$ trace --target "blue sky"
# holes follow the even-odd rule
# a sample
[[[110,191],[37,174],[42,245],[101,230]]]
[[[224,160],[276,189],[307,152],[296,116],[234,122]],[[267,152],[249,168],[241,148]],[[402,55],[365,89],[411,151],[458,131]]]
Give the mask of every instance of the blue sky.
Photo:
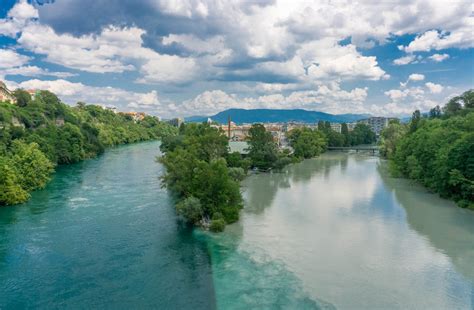
[[[0,0],[0,77],[11,88],[47,89],[57,93],[64,102],[74,104],[78,101],[117,107],[121,111],[143,111],[164,117],[196,115],[209,115],[228,108],[301,108],[332,113],[365,113],[396,116],[408,115],[415,109],[426,111],[438,104],[442,105],[452,96],[474,87],[474,18],[471,1],[430,1],[426,0],[374,1],[266,1],[142,0],[42,0],[28,1]]]

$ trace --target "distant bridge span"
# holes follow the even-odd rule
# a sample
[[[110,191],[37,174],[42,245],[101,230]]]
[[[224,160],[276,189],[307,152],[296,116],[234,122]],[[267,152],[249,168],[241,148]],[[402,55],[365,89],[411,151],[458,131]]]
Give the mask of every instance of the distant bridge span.
[[[362,151],[366,151],[370,152],[374,155],[379,152],[379,148],[376,146],[352,146],[348,147],[328,147],[328,150],[346,151],[350,151],[353,150],[357,152]]]

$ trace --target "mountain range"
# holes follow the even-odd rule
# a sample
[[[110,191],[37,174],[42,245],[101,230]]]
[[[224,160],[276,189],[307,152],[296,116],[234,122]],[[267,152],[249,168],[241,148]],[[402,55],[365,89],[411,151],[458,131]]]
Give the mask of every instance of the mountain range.
[[[228,122],[228,116],[235,124],[250,123],[268,123],[289,122],[316,123],[319,121],[327,121],[337,123],[349,123],[369,117],[369,114],[332,114],[316,111],[312,111],[301,109],[229,109],[220,112],[214,115],[206,116],[193,116],[185,118],[185,122],[201,122],[205,121],[209,118],[219,123],[223,124]]]

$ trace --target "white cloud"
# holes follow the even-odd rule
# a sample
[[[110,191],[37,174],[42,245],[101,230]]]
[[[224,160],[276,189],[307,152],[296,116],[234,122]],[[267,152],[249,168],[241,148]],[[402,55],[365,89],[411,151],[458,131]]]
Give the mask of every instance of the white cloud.
[[[127,111],[131,109],[140,111],[144,111],[158,115],[162,115],[169,112],[166,106],[161,103],[159,99],[156,91],[144,93],[127,91],[122,89],[110,87],[98,87],[90,86],[80,83],[75,83],[61,79],[49,81],[34,79],[15,84],[15,83],[8,84],[14,87],[18,87],[28,89],[37,89],[48,90],[56,94],[65,102],[69,104],[74,104],[79,101],[83,101],[89,104],[95,104],[105,106],[116,106],[119,111]]]
[[[373,80],[388,79],[389,75],[383,70],[379,66],[375,56],[363,56],[356,50],[356,46],[351,44],[342,46],[331,40],[321,40],[321,41],[302,45],[301,49],[296,53],[301,59],[304,67],[307,68],[307,73],[310,78],[315,80],[338,79],[346,80],[355,79],[362,79]]]
[[[433,83],[431,82],[424,83],[426,84],[424,85],[429,89],[431,93],[436,94],[441,93],[443,91],[444,87],[442,85]]]
[[[19,54],[16,52],[12,50],[6,49],[0,49],[0,69],[4,69],[14,67],[21,66],[27,63],[30,59],[29,57]]]
[[[13,67],[5,69],[0,69],[0,76],[17,75],[32,77],[47,76],[52,76],[60,78],[65,78],[77,75],[72,73],[66,72],[52,72],[46,69],[41,68],[36,66],[21,66],[19,67]]]
[[[0,35],[6,35],[4,36],[14,37],[33,19],[38,18],[38,13],[36,9],[32,5],[28,4],[26,0],[21,0],[17,3],[16,3],[8,13],[6,19],[0,19]]]
[[[422,74],[413,73],[415,74],[410,74],[408,78],[408,81],[423,81],[425,78],[426,77]]]
[[[198,70],[198,66],[193,58],[184,58],[172,55],[155,55],[142,66],[140,70],[143,75],[144,76],[137,81],[143,83],[158,83],[162,82],[179,83],[187,82],[193,80],[196,76]]]
[[[411,63],[415,61],[416,60],[416,56],[414,55],[407,55],[394,60],[393,63],[396,65],[406,65]]]
[[[449,58],[450,57],[449,54],[443,53],[445,54],[436,54],[438,53],[434,54],[428,57],[430,59],[435,62],[441,62]]]
[[[473,18],[471,17],[466,27],[456,31],[449,33],[442,31],[433,30],[427,31],[421,35],[416,37],[409,45],[403,48],[405,51],[410,53],[420,51],[428,52],[432,50],[441,50],[449,48],[467,48],[474,47],[474,38],[472,30],[474,26]]]
[[[176,105],[176,110],[186,115],[207,115],[231,108],[243,108],[247,109],[260,108],[285,109],[300,108],[323,111],[330,113],[350,113],[365,112],[363,104],[367,98],[368,88],[355,88],[349,91],[341,89],[338,83],[328,83],[330,84],[318,86],[315,90],[299,91],[295,91],[285,96],[279,93],[260,96],[258,97],[248,97],[240,98],[233,94],[228,94],[221,90],[206,91],[200,94],[193,99],[184,101],[181,105]]]
[[[67,34],[57,34],[49,27],[36,24],[25,27],[18,41],[23,47],[36,53],[46,55],[49,62],[56,63],[70,68],[97,73],[111,72],[118,73],[135,69],[135,66],[139,66],[139,70],[143,75],[138,82],[155,83],[167,82],[172,83],[180,83],[188,81],[194,78],[194,73],[198,69],[194,59],[168,55],[162,55],[142,46],[142,40],[143,30],[135,27],[125,28],[110,27],[103,29],[99,35],[88,35],[77,37]]]

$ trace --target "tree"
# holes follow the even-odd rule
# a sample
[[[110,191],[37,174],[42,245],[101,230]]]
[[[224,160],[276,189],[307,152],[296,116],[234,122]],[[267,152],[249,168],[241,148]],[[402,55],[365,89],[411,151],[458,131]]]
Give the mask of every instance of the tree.
[[[185,220],[192,224],[196,224],[201,220],[204,215],[204,211],[200,202],[196,197],[190,196],[181,201],[177,203],[176,208],[178,215],[182,216]]]
[[[469,109],[474,109],[474,90],[471,89],[463,93],[459,98],[463,103],[464,108]]]
[[[441,109],[439,105],[437,105],[437,106],[431,109],[429,113],[429,117],[433,119],[433,118],[437,118],[441,117],[442,111],[441,113]]]
[[[474,111],[465,108],[464,113],[457,113],[460,99],[456,97],[449,101],[443,110],[448,112],[447,117],[437,118],[418,121],[419,113],[415,113],[407,131],[404,125],[398,124],[392,124],[382,132],[381,143],[381,152],[389,158],[392,170],[396,173],[416,180],[432,190],[447,198],[451,198],[457,202],[459,206],[474,209]]]
[[[242,206],[242,198],[238,182],[246,172],[242,168],[238,167],[229,168],[225,158],[231,158],[228,153],[228,141],[224,134],[206,124],[187,124],[181,128],[179,138],[174,140],[168,139],[161,149],[165,154],[158,160],[166,167],[166,173],[161,177],[165,186],[176,194],[181,201],[177,204],[178,213],[187,219],[191,224],[197,224],[199,218],[210,218],[214,220],[217,214],[224,223],[231,223],[237,221],[239,216],[239,211]]]
[[[22,89],[16,89],[13,93],[13,94],[16,99],[16,104],[21,107],[24,107],[28,105],[31,101],[31,95],[26,91]]]
[[[341,126],[341,134],[343,135],[344,139],[344,145],[346,146],[350,145],[350,135],[347,124],[346,123],[342,123]]]
[[[325,150],[327,143],[326,139],[323,133],[319,131],[305,127],[303,128],[296,128],[288,133],[288,139],[291,147],[293,148],[295,156],[301,158],[311,158],[319,155]]]
[[[15,171],[11,162],[7,157],[0,156],[0,205],[11,205],[21,203],[26,201],[29,197],[28,192],[21,187],[19,179],[19,175],[17,171]]]
[[[366,124],[361,123],[357,123],[352,132],[350,132],[350,144],[353,145],[370,144],[375,142],[376,138],[375,134],[370,127]]]
[[[443,109],[444,113],[448,116],[451,116],[456,114],[460,111],[462,110],[461,98],[462,97],[458,96],[451,99],[450,100],[445,106]]]
[[[11,163],[12,162],[18,174],[18,184],[26,191],[31,191],[45,186],[49,180],[54,166],[44,154],[40,151],[39,146],[35,143],[27,144],[20,140],[14,140],[12,150],[13,154]]]
[[[261,169],[265,170],[271,168],[274,164],[278,158],[278,150],[276,144],[273,140],[273,137],[270,132],[267,132],[265,128],[262,124],[255,124],[251,126],[248,136],[249,151],[248,155],[252,162],[252,166]]]
[[[418,125],[421,119],[421,114],[419,110],[417,110],[413,112],[410,124],[410,127],[409,132],[411,133],[416,131],[418,127]]]
[[[383,129],[380,135],[380,139],[379,143],[381,155],[385,157],[391,159],[396,150],[397,144],[401,138],[403,138],[407,131],[406,126],[402,124],[398,121],[391,121],[387,127]]]

